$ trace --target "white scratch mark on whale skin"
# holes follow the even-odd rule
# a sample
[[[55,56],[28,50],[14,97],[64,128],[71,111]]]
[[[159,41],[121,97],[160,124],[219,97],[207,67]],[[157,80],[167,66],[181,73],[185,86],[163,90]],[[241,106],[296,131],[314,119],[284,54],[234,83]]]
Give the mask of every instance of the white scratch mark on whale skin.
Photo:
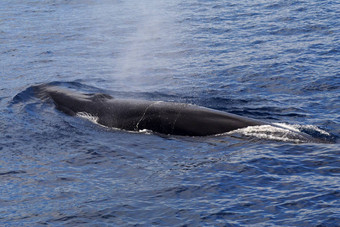
[[[135,130],[139,131],[140,130],[139,127],[140,122],[142,121],[145,116],[147,112],[150,107],[159,103],[161,103],[164,101],[157,101],[155,102],[154,102],[149,105],[148,105],[144,111],[143,115],[141,117],[138,121],[135,127]]]

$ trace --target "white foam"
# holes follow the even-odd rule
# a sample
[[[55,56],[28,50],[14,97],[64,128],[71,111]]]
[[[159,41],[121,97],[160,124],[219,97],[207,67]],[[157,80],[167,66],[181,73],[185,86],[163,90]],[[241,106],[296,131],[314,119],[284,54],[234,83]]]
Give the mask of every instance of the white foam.
[[[291,125],[284,123],[273,123],[273,125],[278,126],[278,127],[287,129],[292,131],[299,132],[300,132],[300,131],[297,126],[298,125]]]
[[[262,139],[279,141],[288,142],[300,143],[307,142],[311,141],[311,137],[308,135],[302,132],[296,127],[293,125],[291,125],[279,123],[280,124],[270,125],[251,126],[244,128],[239,129],[226,133],[229,135],[239,135],[248,137],[252,137]]]
[[[90,114],[86,112],[77,112],[76,116],[77,114],[77,116],[88,120],[96,124],[98,124],[98,120],[100,119],[96,116]]]
[[[280,127],[289,129],[290,130],[298,132],[307,131],[316,132],[322,134],[322,135],[331,136],[327,131],[321,129],[316,126],[312,125],[304,125],[292,124],[292,125],[284,123],[275,123],[272,125],[276,125]]]
[[[248,127],[235,130],[228,133],[230,135],[239,134],[243,136],[252,137],[262,139],[277,140],[282,141],[299,142],[299,140],[294,139],[290,138],[286,135],[290,133],[290,131],[289,130],[280,128],[270,125],[262,125],[258,126],[250,126]]]
[[[295,125],[297,128],[303,131],[307,131],[305,130],[311,131],[315,131],[323,135],[330,136],[332,135],[326,131],[321,129],[316,126],[312,125]]]
[[[140,130],[138,131],[139,133],[148,134],[153,134],[153,131],[151,130],[145,129]]]
[[[227,133],[228,135],[237,136],[237,135],[262,139],[281,141],[287,142],[302,143],[307,142],[318,141],[318,138],[313,137],[312,135],[319,134],[327,136],[331,134],[313,125],[303,125],[293,124],[279,123],[275,123],[271,125],[250,126],[245,128],[238,129]]]

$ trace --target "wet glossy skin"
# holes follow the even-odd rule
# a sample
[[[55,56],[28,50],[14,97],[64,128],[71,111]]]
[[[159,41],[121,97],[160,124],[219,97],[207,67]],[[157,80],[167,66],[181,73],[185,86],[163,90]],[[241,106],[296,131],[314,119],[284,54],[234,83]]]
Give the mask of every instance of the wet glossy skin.
[[[78,113],[86,113],[98,118],[98,123],[105,126],[132,131],[146,130],[145,129],[164,134],[190,136],[204,136],[218,134],[249,126],[262,125],[266,123],[259,121],[203,107],[182,103],[177,103],[157,101],[136,100],[122,99],[116,99],[106,94],[85,94],[63,89],[53,86],[42,86],[36,86],[36,92],[39,97],[44,98],[52,99],[58,109],[69,115],[75,115]]]

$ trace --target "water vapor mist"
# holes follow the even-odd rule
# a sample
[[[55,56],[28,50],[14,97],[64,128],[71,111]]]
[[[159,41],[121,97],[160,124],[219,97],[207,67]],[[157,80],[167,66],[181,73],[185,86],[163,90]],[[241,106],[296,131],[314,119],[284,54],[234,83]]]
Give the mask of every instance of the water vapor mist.
[[[111,59],[111,64],[114,69],[114,74],[111,79],[116,82],[120,82],[122,86],[135,89],[155,86],[159,83],[164,83],[164,77],[170,76],[173,69],[172,63],[178,39],[179,30],[175,23],[175,13],[173,9],[174,2],[149,0],[145,1],[134,1],[110,3],[103,4],[96,12],[100,17],[99,22],[101,25],[97,32],[107,31],[105,34],[110,41],[105,43],[105,48],[112,50],[114,55]],[[120,31],[120,34],[109,34],[110,27],[112,31]]]

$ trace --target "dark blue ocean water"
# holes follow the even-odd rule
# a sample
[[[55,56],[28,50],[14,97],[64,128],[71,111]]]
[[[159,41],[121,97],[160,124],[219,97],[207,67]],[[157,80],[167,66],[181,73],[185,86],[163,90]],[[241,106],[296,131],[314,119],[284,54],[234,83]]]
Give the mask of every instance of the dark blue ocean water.
[[[7,226],[231,226],[340,226],[340,77],[339,56],[340,36],[339,28],[340,2],[331,0],[319,1],[262,0],[252,1],[193,0],[185,1],[59,0],[1,0],[0,7],[0,226]],[[241,136],[233,135],[202,137],[180,137],[155,135],[151,133],[133,133],[105,128],[80,118],[68,116],[56,110],[53,105],[35,98],[30,87],[37,84],[51,82],[83,92],[104,92],[120,98],[133,98],[191,103],[304,130],[321,140],[321,143],[290,140],[285,137],[272,139],[269,132],[254,132]]]

